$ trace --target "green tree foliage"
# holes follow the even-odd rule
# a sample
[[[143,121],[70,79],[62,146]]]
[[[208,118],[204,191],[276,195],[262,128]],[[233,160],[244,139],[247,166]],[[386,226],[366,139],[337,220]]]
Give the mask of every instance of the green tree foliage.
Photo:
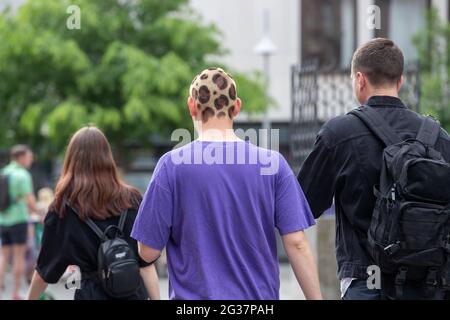
[[[186,100],[190,83],[194,75],[209,65],[211,57],[219,57],[226,52],[220,43],[220,32],[212,25],[203,24],[200,18],[187,6],[188,0],[104,0],[100,1],[84,0],[30,0],[16,12],[6,10],[0,14],[0,127],[0,145],[4,147],[20,141],[40,148],[47,156],[61,152],[71,134],[84,124],[94,124],[103,129],[115,147],[120,149],[128,140],[146,144],[152,134],[166,135],[175,128],[181,127],[192,128],[186,106]],[[245,99],[245,112],[256,112],[264,110],[270,100],[266,95],[261,77],[254,75],[246,76],[235,74],[241,96]],[[65,26],[70,14],[66,12],[68,5],[78,5],[81,10],[81,29],[70,30]]]
[[[420,104],[423,112],[433,115],[440,120],[441,124],[450,132],[450,24],[442,22],[438,17],[436,11],[432,10],[427,15],[427,27],[414,37],[414,42],[419,52],[419,56],[421,71],[421,95]]]

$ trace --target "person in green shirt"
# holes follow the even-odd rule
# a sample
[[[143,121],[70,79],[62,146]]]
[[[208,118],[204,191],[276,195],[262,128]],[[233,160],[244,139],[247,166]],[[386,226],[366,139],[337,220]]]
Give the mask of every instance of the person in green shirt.
[[[12,299],[20,299],[19,292],[25,269],[26,248],[28,237],[28,226],[29,214],[36,211],[36,202],[33,190],[32,177],[28,170],[31,166],[33,162],[33,154],[30,148],[24,145],[17,145],[11,149],[11,163],[2,169],[2,173],[9,177],[8,181],[9,193],[12,199],[12,203],[7,209],[0,213],[0,238],[1,244],[0,275],[0,297],[2,292],[3,286],[4,274],[8,263],[12,260],[12,267],[14,278],[13,294]]]

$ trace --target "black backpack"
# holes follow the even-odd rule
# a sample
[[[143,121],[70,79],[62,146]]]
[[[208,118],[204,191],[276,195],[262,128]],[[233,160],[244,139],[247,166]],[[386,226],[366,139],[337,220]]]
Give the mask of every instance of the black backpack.
[[[9,191],[9,180],[8,176],[0,172],[0,212],[4,212],[11,204],[11,199]]]
[[[137,257],[127,241],[123,239],[123,230],[127,215],[127,210],[120,215],[118,226],[113,225],[109,226],[103,231],[95,224],[93,220],[89,218],[84,221],[96,235],[100,238],[101,242],[98,251],[98,270],[97,277],[102,285],[107,294],[113,298],[127,298],[137,293],[141,283],[140,268]],[[74,212],[78,215],[77,211],[71,207]],[[112,232],[114,236],[109,236]]]
[[[368,249],[375,263],[379,266],[382,273],[394,279],[395,295],[399,300],[402,296],[405,283],[412,280],[416,283],[423,283],[424,297],[433,297],[437,289],[450,291],[450,165],[434,147],[441,132],[439,123],[431,117],[424,117],[421,127],[416,138],[402,141],[396,133],[377,112],[370,107],[364,106],[350,112],[350,114],[357,116],[386,146],[383,152],[381,169],[380,184],[374,187],[376,202],[367,236]]]

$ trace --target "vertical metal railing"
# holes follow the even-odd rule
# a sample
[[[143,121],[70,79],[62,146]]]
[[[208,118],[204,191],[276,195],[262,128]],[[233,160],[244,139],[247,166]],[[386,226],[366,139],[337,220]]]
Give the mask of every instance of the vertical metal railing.
[[[323,124],[332,118],[344,114],[359,105],[353,95],[352,82],[350,75],[350,70],[333,70],[319,69],[317,62],[312,62],[305,64],[293,66],[291,70],[291,98],[292,108],[291,113],[290,142],[291,158],[289,159],[294,170],[297,171],[312,149],[317,134]],[[404,73],[404,84],[400,93],[401,98],[406,105],[413,110],[420,111],[419,103],[420,97],[420,76],[418,64],[414,63],[407,66]]]

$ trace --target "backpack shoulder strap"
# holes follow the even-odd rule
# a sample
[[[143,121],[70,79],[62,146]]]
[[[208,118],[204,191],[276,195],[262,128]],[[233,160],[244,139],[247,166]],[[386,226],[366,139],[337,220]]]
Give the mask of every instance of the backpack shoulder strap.
[[[118,227],[121,232],[123,232],[123,230],[126,220],[128,212],[128,210],[124,211],[120,216],[119,223],[118,222]]]
[[[369,106],[363,106],[348,112],[357,117],[387,146],[393,145],[402,142],[402,141],[395,131],[387,124],[385,119]]]
[[[428,116],[423,119],[421,127],[417,135],[416,139],[426,145],[430,146],[434,146],[436,143],[440,133],[440,125],[433,117],[429,116]]]
[[[102,240],[105,239],[105,235],[103,231],[96,225],[92,219],[89,218],[83,221],[83,222],[87,224],[90,229]],[[80,216],[78,212],[73,206],[69,205],[68,205],[76,214],[80,219],[81,220]]]

